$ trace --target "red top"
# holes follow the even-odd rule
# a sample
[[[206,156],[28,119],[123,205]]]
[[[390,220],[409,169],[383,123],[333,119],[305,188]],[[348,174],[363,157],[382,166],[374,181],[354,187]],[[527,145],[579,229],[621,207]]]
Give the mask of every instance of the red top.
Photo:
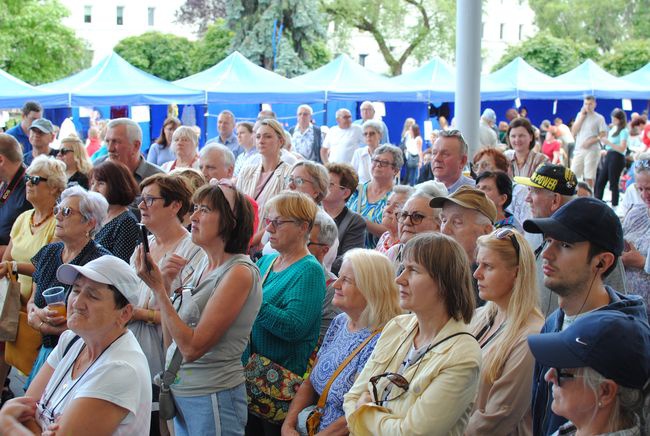
[[[557,140],[550,141],[552,142],[545,141],[542,146],[542,152],[548,157],[549,161],[553,162],[553,155],[555,152],[559,152],[561,148],[561,143]]]

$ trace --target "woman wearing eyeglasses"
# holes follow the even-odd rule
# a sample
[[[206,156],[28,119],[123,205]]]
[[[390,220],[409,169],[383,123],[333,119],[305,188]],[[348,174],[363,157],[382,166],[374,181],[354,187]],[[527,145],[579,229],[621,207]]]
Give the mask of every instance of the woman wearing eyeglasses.
[[[428,181],[417,186],[417,187],[396,215],[400,242],[389,250],[386,255],[393,262],[395,271],[399,276],[403,267],[403,255],[404,245],[416,235],[426,232],[436,232],[440,231],[440,221],[439,216],[442,209],[436,208],[432,208],[429,204],[431,200],[436,197],[445,197],[447,194],[447,190],[443,183],[432,181]]]
[[[252,325],[259,310],[262,297],[258,270],[246,254],[249,240],[253,232],[253,210],[245,196],[228,185],[210,185],[199,188],[193,196],[194,211],[191,216],[192,228],[191,240],[206,253],[189,277],[188,267],[195,261],[189,256],[170,255],[160,269],[151,253],[145,256],[142,246],[136,250],[135,263],[139,276],[154,293],[160,313],[153,322],[161,320],[166,344],[171,342],[166,354],[165,369],[172,374],[171,380],[164,379],[171,389],[177,410],[174,420],[174,431],[177,436],[192,435],[244,435],[247,410],[245,384],[241,357],[248,341]],[[165,203],[161,200],[155,200],[147,213],[143,207],[143,221],[156,228],[151,208],[160,208]],[[143,187],[143,196],[159,197],[166,194],[156,192],[157,184],[164,185],[159,181]],[[180,209],[177,201],[169,201],[178,214],[176,220],[180,223]],[[188,292],[175,289],[178,278]],[[172,302],[169,297],[174,291],[178,292]]]
[[[643,203],[633,205],[623,220],[623,233],[625,241],[625,249],[622,255],[622,259],[625,269],[627,281],[636,294],[642,295],[646,301],[646,305],[650,304],[650,154],[644,153],[635,163],[634,167],[635,175],[635,189]]]
[[[0,277],[6,277],[13,271],[18,273],[21,295],[21,311],[26,312],[26,305],[32,293],[32,276],[34,269],[31,259],[42,247],[53,241],[56,223],[53,210],[59,196],[66,186],[65,165],[59,161],[43,156],[37,156],[25,171],[26,186],[25,190],[26,198],[34,208],[25,212],[18,216],[11,229],[9,243],[0,264]],[[0,384],[5,381],[9,368],[4,362],[4,349],[1,354],[0,365]],[[35,330],[32,335],[39,335]]]
[[[102,227],[93,239],[115,255],[128,263],[137,245],[141,241],[140,232],[137,225],[138,220],[129,207],[133,202],[139,192],[138,186],[131,172],[126,166],[119,162],[111,160],[106,160],[92,169],[90,173],[91,190],[100,194],[106,199],[109,205],[107,214],[102,223]]]
[[[392,246],[399,244],[398,221],[398,216],[404,204],[414,190],[413,186],[403,185],[396,185],[387,200],[382,216],[382,224],[386,226],[388,230],[379,238],[377,245],[374,249],[382,253],[386,254]]]
[[[169,284],[170,293],[167,297],[171,297],[175,291],[188,284],[199,263],[206,257],[202,249],[192,242],[191,234],[181,222],[190,209],[192,194],[188,183],[183,176],[160,173],[144,179],[140,185],[141,195],[137,198],[142,222],[149,232],[148,242],[151,258],[158,268],[163,270],[167,262],[179,255],[188,262]],[[163,370],[166,347],[163,343],[163,330],[161,322],[160,300],[156,296],[154,290],[147,285],[144,280],[138,280],[137,294],[139,297],[133,311],[133,317],[129,327],[139,342],[148,361],[151,376],[151,380]],[[158,418],[158,407],[153,407],[152,416],[152,433],[159,432],[163,435],[169,434],[164,421]],[[159,390],[158,386],[153,386],[153,403],[157,406]],[[130,258],[130,263],[133,268],[137,268],[135,252]],[[135,231],[140,235],[140,228]]]
[[[83,265],[103,255],[112,255],[109,251],[94,241],[93,237],[99,229],[107,213],[108,205],[104,197],[97,193],[87,191],[77,185],[62,191],[60,203],[54,208],[56,223],[54,235],[61,242],[54,242],[43,247],[31,260],[35,268],[32,278],[34,283],[31,297],[27,305],[27,320],[30,326],[42,334],[42,345],[26,384],[28,386],[58,342],[59,335],[67,329],[66,317],[53,310],[49,309],[43,295],[43,291],[54,286],[63,286],[56,276],[57,268],[63,264]]]
[[[413,313],[396,317],[386,325],[372,355],[344,400],[344,409],[350,433],[356,435],[461,435],[465,428],[477,390],[481,352],[477,342],[470,333],[468,328],[475,306],[469,263],[464,249],[450,237],[437,233],[426,233],[416,236],[407,243],[404,250],[404,271],[396,280],[399,287],[401,308]]]
[[[366,221],[367,228],[365,248],[374,249],[379,238],[387,229],[382,223],[382,216],[388,197],[392,191],[397,176],[403,164],[403,153],[399,148],[387,144],[378,147],[372,155],[371,164],[371,180],[360,185],[348,201],[348,206],[351,210],[360,214]]]
[[[471,330],[479,342],[483,356],[477,399],[465,435],[497,434],[520,435],[532,435],[532,418],[530,406],[531,388],[530,378],[533,371],[534,361],[526,342],[527,335],[539,333],[545,320],[538,308],[538,295],[535,273],[535,257],[527,241],[520,233],[506,227],[478,239],[477,268],[473,274],[478,283],[479,297],[487,302],[485,306],[478,308],[471,323]]]
[[[61,145],[57,153],[57,159],[61,160],[66,166],[66,174],[68,178],[68,185],[71,186],[76,183],[85,189],[89,189],[89,179],[88,175],[92,168],[92,164],[89,158],[84,145],[80,139],[75,135],[71,135],[61,140]]]
[[[333,319],[318,353],[318,358],[308,379],[304,381],[292,403],[282,429],[283,436],[297,436],[296,427],[304,428],[307,411],[299,412],[321,400],[325,406],[320,410],[322,418],[315,431],[333,434],[348,432],[343,409],[343,396],[351,387],[357,374],[361,371],[373,350],[382,328],[392,318],[402,313],[398,301],[397,288],[393,279],[394,274],[390,262],[382,255],[372,250],[354,249],[345,254],[339,277],[333,284],[335,292],[332,304],[344,312]],[[323,400],[318,399],[325,394]]]
[[[305,373],[310,355],[315,348],[318,340],[323,300],[325,296],[325,277],[323,268],[307,248],[307,243],[318,209],[314,202],[305,194],[286,190],[267,202],[265,226],[270,235],[270,244],[279,254],[265,255],[257,262],[263,279],[263,299],[261,308],[252,330],[250,345],[242,360],[246,363],[250,354],[255,353],[268,358],[299,376]],[[280,426],[249,413],[247,435],[262,435],[279,434]]]
[[[362,127],[365,146],[355,150],[350,163],[357,173],[361,183],[365,183],[371,180],[372,168],[372,157],[375,151],[380,145],[383,133],[383,126],[381,122],[372,119],[364,122]]]

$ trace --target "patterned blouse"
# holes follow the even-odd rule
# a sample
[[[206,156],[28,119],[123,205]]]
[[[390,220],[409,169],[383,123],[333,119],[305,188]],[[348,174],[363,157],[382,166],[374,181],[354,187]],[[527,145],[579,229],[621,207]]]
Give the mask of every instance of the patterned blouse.
[[[650,211],[647,205],[643,204],[638,204],[633,207],[626,216],[623,223],[624,240],[631,242],[635,247],[646,259],[645,267],[640,269],[629,267],[625,267],[625,271],[628,289],[634,294],[641,295],[645,300],[647,307],[650,307]]]
[[[370,182],[366,182],[361,187],[354,192],[348,201],[347,206],[350,210],[358,213],[367,220],[380,224],[382,221],[383,211],[386,205],[388,198],[392,192],[392,190],[388,191],[381,199],[373,203],[368,203],[367,189]],[[374,249],[377,244],[378,238],[368,231],[366,234],[365,248],[370,249]],[[359,201],[359,195],[361,198]]]
[[[128,209],[104,225],[95,237],[95,241],[111,252],[114,256],[118,257],[128,263],[136,247],[141,241],[141,234],[136,216]]]
[[[546,155],[531,150],[523,166],[519,167],[516,160],[515,151],[513,150],[506,150],[505,154],[509,164],[508,172],[510,177],[530,177],[539,165],[548,161],[548,159]]]

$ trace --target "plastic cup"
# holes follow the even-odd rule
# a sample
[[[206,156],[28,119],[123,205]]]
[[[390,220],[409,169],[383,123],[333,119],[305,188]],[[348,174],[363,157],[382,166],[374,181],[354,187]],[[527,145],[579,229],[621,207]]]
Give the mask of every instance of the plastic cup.
[[[66,309],[65,297],[66,298],[65,288],[61,286],[57,286],[50,288],[46,289],[42,294],[46,301],[50,310],[57,312],[59,316],[66,317],[67,314]]]

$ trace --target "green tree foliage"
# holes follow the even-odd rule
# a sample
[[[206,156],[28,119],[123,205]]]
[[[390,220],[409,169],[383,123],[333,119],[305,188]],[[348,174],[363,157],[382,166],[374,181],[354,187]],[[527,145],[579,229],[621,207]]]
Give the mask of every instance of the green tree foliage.
[[[68,15],[68,11],[56,0],[0,0],[0,68],[13,75],[29,83],[36,85],[61,79],[90,66],[91,55],[86,42],[76,37],[74,31],[62,24],[61,20]]]
[[[456,12],[455,1],[447,0],[384,0],[380,2],[369,0],[320,0],[323,9],[337,25],[337,29],[344,37],[348,35],[350,29],[369,33],[375,40],[381,53],[389,67],[391,76],[401,74],[403,65],[412,56],[419,61],[430,59],[433,52],[444,58],[449,58],[453,52],[455,37],[455,16]]]
[[[234,33],[225,27],[225,21],[222,19],[217,19],[214,23],[207,26],[206,31],[200,39],[195,43],[191,53],[191,69],[193,73],[197,73],[213,66],[229,55],[231,43]]]
[[[153,31],[144,34],[123,39],[114,47],[114,51],[133,65],[149,73],[166,80],[176,80],[192,74],[190,54],[193,48],[193,43],[185,38]]]
[[[619,43],[613,47],[612,51],[603,57],[600,62],[604,68],[611,73],[619,76],[628,74],[641,68],[650,62],[650,40],[644,39],[636,39]]]
[[[598,54],[597,49],[595,46],[554,37],[549,32],[543,31],[532,37],[516,45],[510,46],[496,65],[492,69],[493,72],[503,67],[517,57],[521,57],[532,66],[541,71],[551,76],[556,76],[564,73],[574,68],[589,58],[596,58]]]
[[[209,25],[226,16],[226,0],[186,0],[176,13],[176,17],[180,23],[189,24],[197,24],[199,27],[199,33],[202,34],[207,31]]]
[[[273,69],[273,35],[282,23],[283,32],[276,51],[276,71],[289,77],[307,72],[311,68],[322,65],[328,61],[329,55],[324,43],[326,35],[326,19],[315,3],[307,0],[226,0],[227,8],[227,25],[234,33],[232,48],[237,50],[253,62],[268,69]]]

